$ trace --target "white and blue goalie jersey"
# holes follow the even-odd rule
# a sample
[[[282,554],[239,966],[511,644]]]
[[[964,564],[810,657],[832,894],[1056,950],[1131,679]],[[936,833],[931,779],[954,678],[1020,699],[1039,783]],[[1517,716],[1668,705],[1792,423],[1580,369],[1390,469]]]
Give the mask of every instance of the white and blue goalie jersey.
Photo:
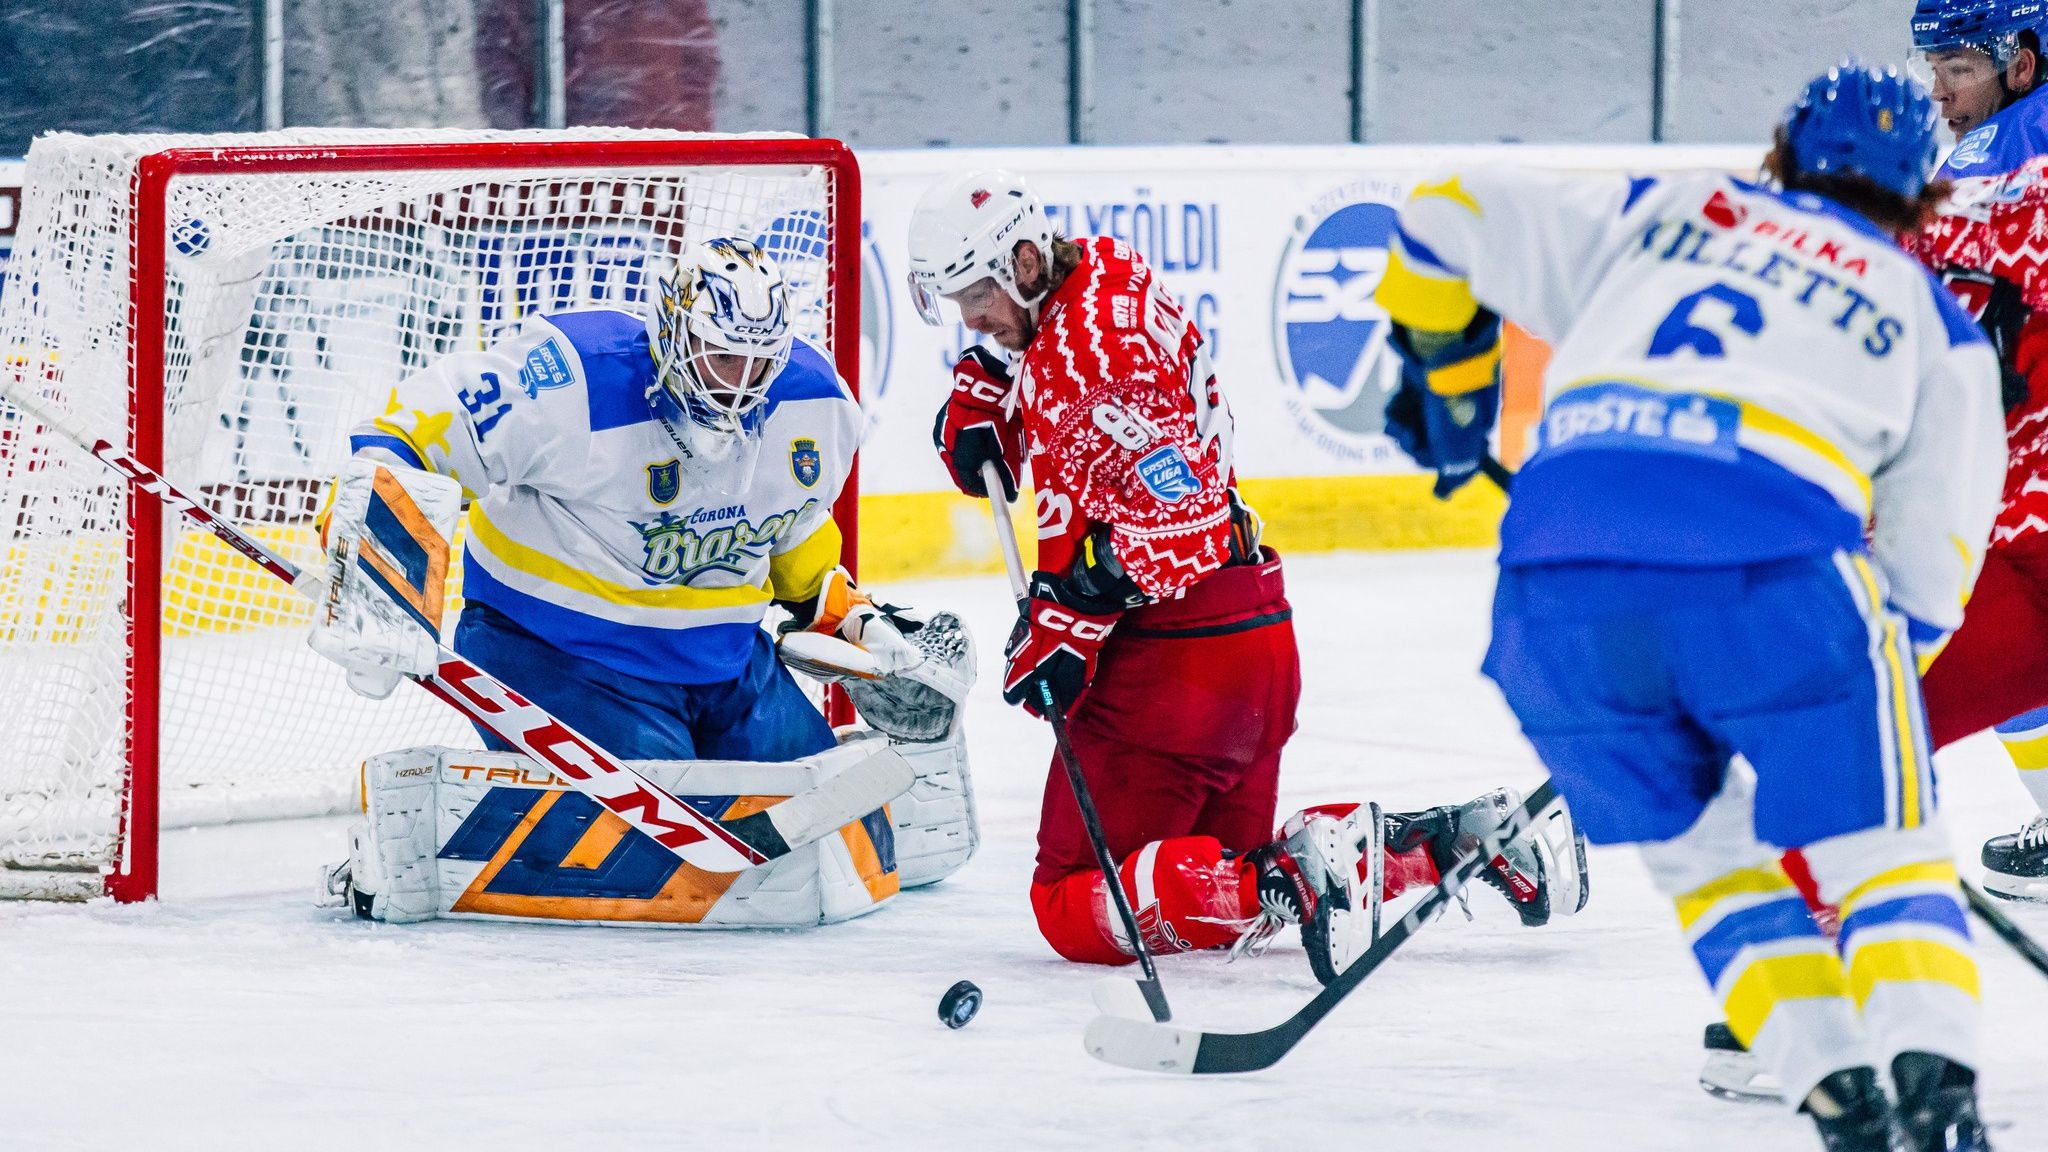
[[[1889,580],[1891,597],[1923,642],[1958,625],[1996,513],[2005,456],[1996,361],[1986,339],[1948,291],[1877,226],[1832,201],[1708,174],[1633,179],[1474,171],[1418,186],[1401,214],[1378,300],[1404,325],[1437,331],[1462,331],[1481,303],[1551,344],[1542,417],[1501,531],[1504,566],[1596,560],[1671,566],[1740,564],[1868,546]]]
[[[840,559],[841,539],[831,508],[853,466],[862,423],[859,408],[823,353],[801,339],[768,389],[758,448],[694,483],[675,441],[646,398],[655,373],[648,321],[623,311],[591,310],[530,319],[517,333],[480,352],[451,354],[398,385],[381,415],[353,429],[352,450],[451,476],[462,484],[469,501],[462,590],[466,600],[485,603],[557,648],[630,675],[664,683],[701,684],[731,680],[744,669],[771,599],[808,600]]]

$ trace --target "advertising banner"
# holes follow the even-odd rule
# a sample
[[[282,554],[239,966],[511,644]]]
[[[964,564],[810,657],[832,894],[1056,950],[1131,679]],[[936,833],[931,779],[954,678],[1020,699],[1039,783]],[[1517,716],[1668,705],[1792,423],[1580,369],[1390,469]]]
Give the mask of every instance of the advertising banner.
[[[908,219],[919,196],[941,176],[981,167],[1005,167],[1025,177],[1045,202],[1055,228],[1069,237],[1111,235],[1136,247],[1202,330],[1236,417],[1235,457],[1244,487],[1282,549],[1488,544],[1501,506],[1499,496],[1475,484],[1446,504],[1428,497],[1428,484],[1384,434],[1381,413],[1398,377],[1384,314],[1373,301],[1398,209],[1415,183],[1445,169],[1498,163],[1614,173],[1707,168],[1754,172],[1758,149],[1504,146],[1428,148],[1362,147],[1249,148],[1200,147],[862,152],[865,240],[863,390],[871,424],[862,464],[864,563],[890,571],[914,558],[917,571],[936,553],[943,569],[987,567],[979,507],[960,515],[931,445],[932,421],[950,386],[949,367],[975,336],[961,327],[926,327],[910,305],[904,284]],[[1543,350],[1532,341],[1516,340],[1509,375],[1519,385]],[[898,539],[898,519],[920,525],[910,539]],[[934,524],[957,526],[951,536],[930,536]]]

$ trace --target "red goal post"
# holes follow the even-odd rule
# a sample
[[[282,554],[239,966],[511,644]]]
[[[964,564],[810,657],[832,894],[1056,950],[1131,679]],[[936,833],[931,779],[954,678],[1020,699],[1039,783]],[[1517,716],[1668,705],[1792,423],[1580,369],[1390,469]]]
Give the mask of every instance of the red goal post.
[[[132,452],[291,555],[318,556],[308,523],[313,492],[346,453],[345,428],[381,404],[389,383],[449,350],[480,346],[536,311],[645,304],[644,263],[697,234],[748,234],[779,257],[791,282],[801,332],[824,345],[844,379],[859,389],[860,184],[855,159],[839,141],[612,130],[488,133],[315,130],[225,137],[58,137],[31,150],[22,233],[0,309],[0,339],[11,373]],[[0,895],[143,899],[156,892],[158,825],[328,812],[346,804],[361,755],[406,743],[461,742],[467,734],[410,685],[377,716],[347,697],[340,675],[303,651],[303,609],[237,558],[212,555],[207,544],[5,406],[0,498],[14,525],[0,577],[0,722],[29,729],[25,746],[0,754]],[[857,534],[857,473],[834,507],[853,559]],[[125,362],[122,414],[107,401],[115,344]],[[104,274],[127,278],[118,304],[94,295]],[[332,732],[307,732],[331,710],[339,719]]]

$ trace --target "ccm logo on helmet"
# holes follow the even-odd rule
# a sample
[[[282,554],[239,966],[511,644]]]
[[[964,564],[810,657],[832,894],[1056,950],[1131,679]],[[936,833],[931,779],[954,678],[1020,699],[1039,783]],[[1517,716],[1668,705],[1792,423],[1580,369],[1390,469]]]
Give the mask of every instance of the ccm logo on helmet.
[[[1081,620],[1052,605],[1044,605],[1036,615],[1036,623],[1051,631],[1067,633],[1082,641],[1097,641],[1107,636],[1114,625]]]

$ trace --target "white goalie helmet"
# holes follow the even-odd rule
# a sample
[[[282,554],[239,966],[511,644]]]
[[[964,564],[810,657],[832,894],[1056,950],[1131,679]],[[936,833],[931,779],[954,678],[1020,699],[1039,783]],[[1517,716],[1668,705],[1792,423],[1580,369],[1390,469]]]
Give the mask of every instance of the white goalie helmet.
[[[754,415],[766,397],[769,386],[789,357],[794,336],[787,287],[778,265],[756,245],[744,239],[721,237],[691,243],[677,260],[656,272],[655,362],[657,387],[649,393],[659,406],[666,398],[690,424],[715,432],[741,436],[754,430]]]
[[[1046,266],[1051,267],[1053,232],[1042,203],[1019,176],[1006,170],[984,169],[944,179],[929,188],[913,210],[909,228],[909,277],[912,300],[926,324],[941,325],[940,299],[961,291],[986,278],[992,278],[1021,306],[1034,309],[1045,293],[1027,297],[1018,288],[1012,255],[1018,241],[1035,243]]]

